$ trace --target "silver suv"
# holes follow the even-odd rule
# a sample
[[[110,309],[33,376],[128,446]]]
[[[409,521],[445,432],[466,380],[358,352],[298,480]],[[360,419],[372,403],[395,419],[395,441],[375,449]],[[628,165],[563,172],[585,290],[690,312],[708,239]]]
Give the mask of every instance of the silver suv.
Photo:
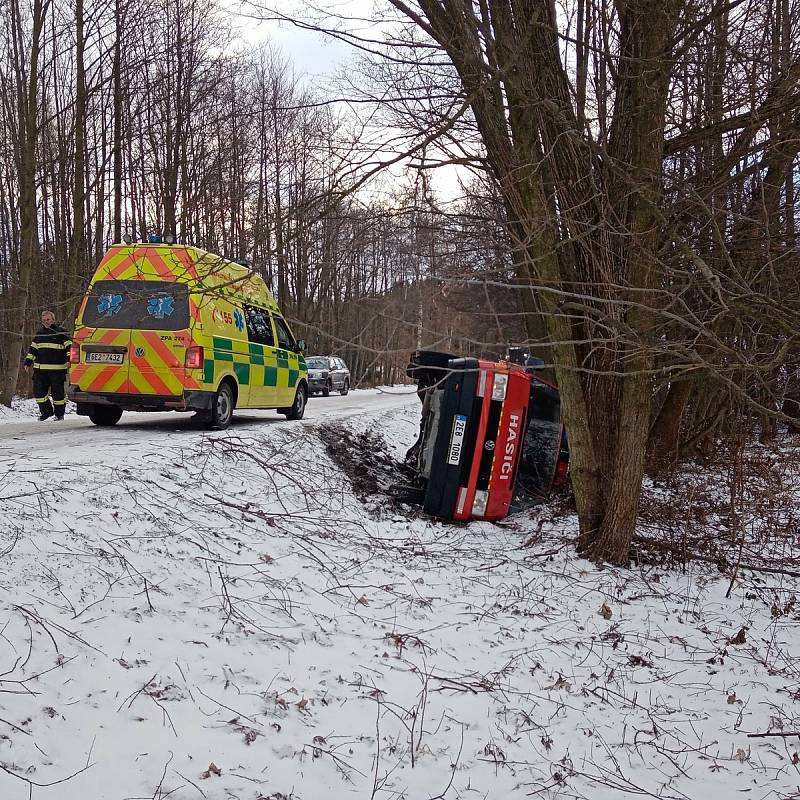
[[[332,390],[338,390],[342,396],[347,395],[350,389],[351,381],[350,372],[344,361],[340,358],[332,356],[325,357],[321,356],[307,356],[305,360],[308,371],[308,382],[310,394],[320,393],[327,398]]]

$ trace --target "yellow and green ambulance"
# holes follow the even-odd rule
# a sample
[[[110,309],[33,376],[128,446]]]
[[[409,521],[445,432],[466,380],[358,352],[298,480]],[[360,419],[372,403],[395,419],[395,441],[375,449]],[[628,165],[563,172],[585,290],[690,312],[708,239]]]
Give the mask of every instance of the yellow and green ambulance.
[[[302,419],[308,395],[307,371],[303,355],[304,341],[296,341],[264,280],[242,265],[191,246],[150,242],[113,245],[99,264],[81,304],[70,352],[69,398],[77,403],[77,413],[88,416],[95,425],[116,425],[124,411],[194,411],[210,427],[226,428],[230,423],[234,408],[275,408],[289,419]]]

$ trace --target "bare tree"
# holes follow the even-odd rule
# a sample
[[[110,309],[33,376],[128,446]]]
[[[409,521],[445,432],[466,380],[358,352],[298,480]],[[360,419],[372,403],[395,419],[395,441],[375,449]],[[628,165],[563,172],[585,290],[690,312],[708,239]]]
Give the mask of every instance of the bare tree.
[[[7,296],[10,300],[4,311],[7,329],[3,335],[2,352],[4,356],[2,384],[0,388],[0,403],[10,406],[19,373],[25,319],[28,308],[31,277],[37,265],[39,242],[36,194],[37,160],[37,144],[40,127],[39,114],[39,74],[45,17],[50,0],[34,0],[30,26],[17,0],[9,4],[10,14],[7,43],[13,71],[13,93],[10,97],[16,104],[15,112],[16,132],[14,154],[19,190],[19,244],[16,279]]]

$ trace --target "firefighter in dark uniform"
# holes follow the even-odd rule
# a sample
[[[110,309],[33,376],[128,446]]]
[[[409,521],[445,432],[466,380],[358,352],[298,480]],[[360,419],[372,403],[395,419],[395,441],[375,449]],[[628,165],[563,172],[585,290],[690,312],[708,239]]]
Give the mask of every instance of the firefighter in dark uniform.
[[[42,328],[37,331],[25,360],[25,369],[33,369],[33,388],[35,399],[39,406],[40,414],[39,419],[43,421],[54,415],[56,420],[63,420],[65,411],[65,387],[69,362],[69,351],[72,341],[67,331],[55,324],[55,316],[52,311],[46,310],[41,314]]]

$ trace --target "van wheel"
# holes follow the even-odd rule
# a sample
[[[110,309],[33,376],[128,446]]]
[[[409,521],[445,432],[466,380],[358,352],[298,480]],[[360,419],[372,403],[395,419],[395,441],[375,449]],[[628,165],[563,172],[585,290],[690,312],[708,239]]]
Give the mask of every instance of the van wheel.
[[[418,350],[413,353],[406,369],[406,375],[416,381],[418,385],[418,393],[423,392],[431,387],[442,383],[447,374],[448,365],[450,360],[457,357],[451,354],[435,351]]]
[[[307,394],[305,386],[302,383],[297,389],[294,401],[291,407],[287,409],[280,409],[281,412],[285,414],[288,420],[299,420],[303,418],[307,399]]]
[[[221,383],[214,396],[211,410],[210,421],[210,427],[217,429],[225,429],[230,425],[235,405],[232,387],[228,381]]]
[[[98,426],[113,426],[119,421],[123,413],[122,409],[115,406],[95,406],[92,411],[88,415],[92,423]]]
[[[350,388],[350,384],[348,379],[345,379],[345,381],[341,390],[340,389],[340,394],[345,397],[348,393]]]
[[[407,376],[414,378],[413,371],[422,368],[432,368],[442,370],[446,370],[450,360],[457,357],[453,354],[444,352],[424,350],[418,350],[411,354],[410,362],[407,367]]]
[[[328,397],[330,395],[331,387],[332,389],[330,382],[327,382],[322,392],[322,393],[324,397]]]

